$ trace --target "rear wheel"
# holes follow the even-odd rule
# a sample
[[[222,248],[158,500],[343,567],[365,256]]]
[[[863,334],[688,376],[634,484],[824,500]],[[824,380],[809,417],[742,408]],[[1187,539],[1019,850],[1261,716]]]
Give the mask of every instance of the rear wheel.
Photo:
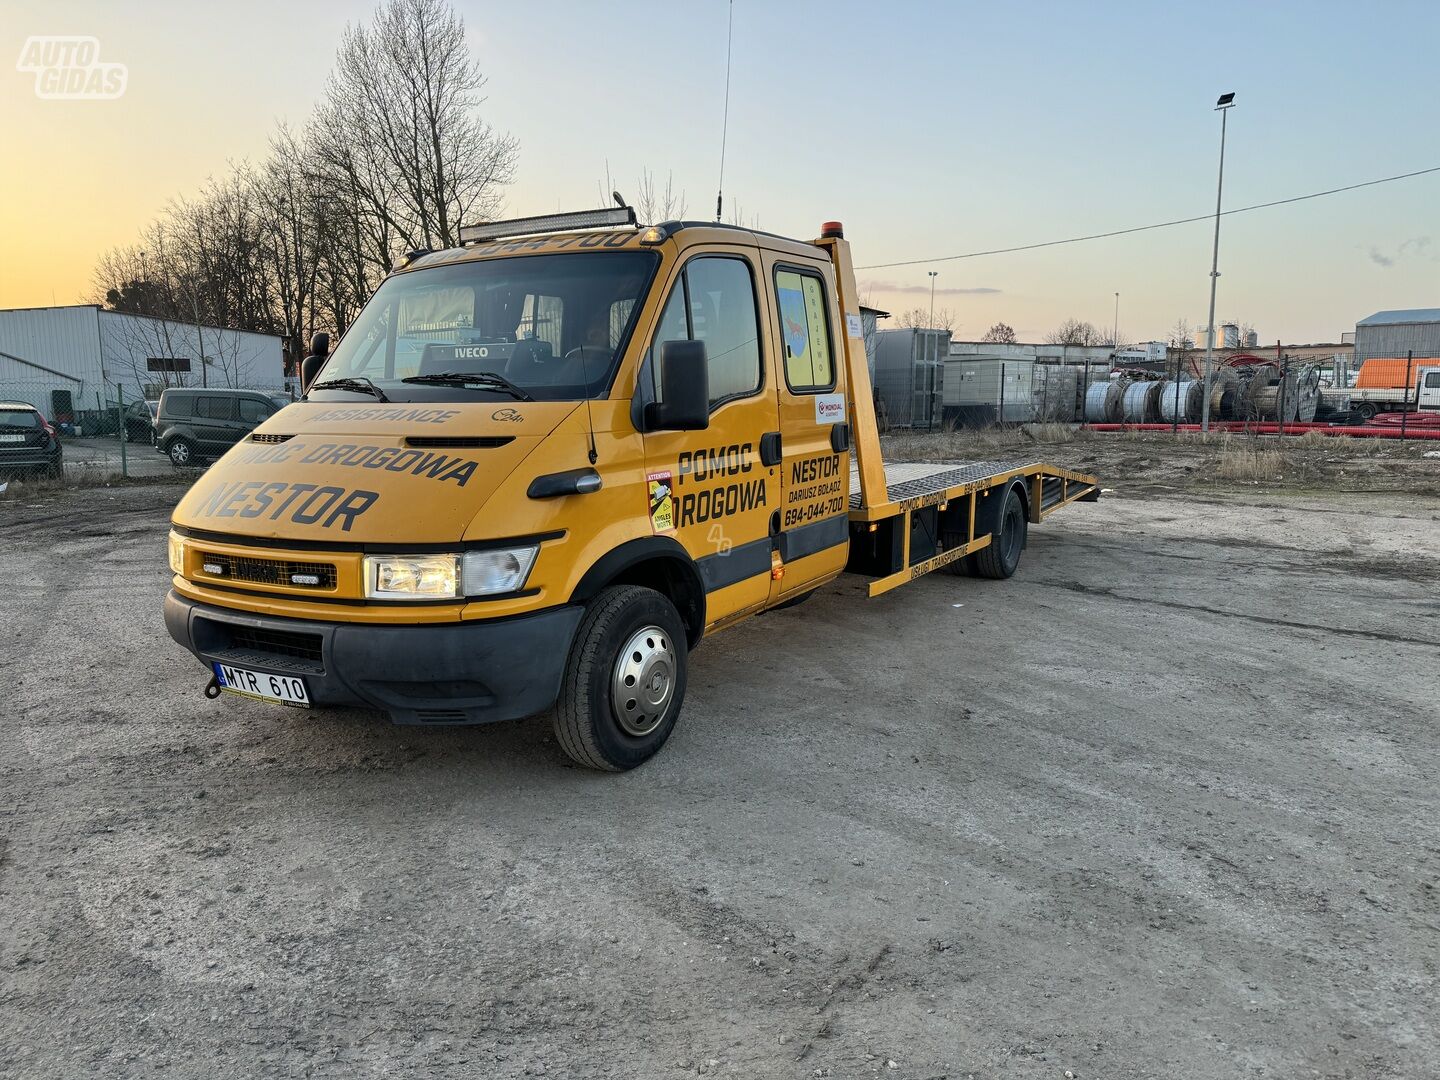
[[[1367,423],[1377,415],[1378,411],[1377,405],[1371,402],[1363,402],[1356,407],[1355,411],[1360,420]]]
[[[183,467],[193,464],[195,452],[194,444],[184,436],[173,438],[166,448],[166,453],[175,467]]]
[[[1013,487],[1008,490],[991,538],[991,543],[970,557],[977,576],[994,579],[1005,579],[1013,575],[1017,567],[1028,536],[1028,524],[1023,496]]]
[[[594,599],[580,625],[568,659],[560,695],[554,714],[554,730],[563,751],[577,763],[592,768],[616,772],[634,768],[655,754],[669,738],[682,705],[686,682],[688,645],[684,626],[671,600],[655,590],[629,585],[606,588]]]
[[[973,555],[967,555],[954,560],[940,567],[941,572],[954,576],[968,577],[974,574],[972,565]],[[947,551],[963,546],[967,541],[965,534],[956,532],[943,532],[942,537],[943,548]]]

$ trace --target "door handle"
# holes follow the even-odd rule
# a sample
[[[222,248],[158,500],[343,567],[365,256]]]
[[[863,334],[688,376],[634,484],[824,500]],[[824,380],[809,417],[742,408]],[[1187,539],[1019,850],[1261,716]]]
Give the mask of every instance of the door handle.
[[[781,432],[768,432],[761,436],[759,447],[759,454],[762,465],[769,466],[775,466],[780,464],[782,459],[782,443]]]
[[[848,423],[841,422],[831,425],[830,440],[832,450],[837,453],[844,452],[850,448],[850,427]]]

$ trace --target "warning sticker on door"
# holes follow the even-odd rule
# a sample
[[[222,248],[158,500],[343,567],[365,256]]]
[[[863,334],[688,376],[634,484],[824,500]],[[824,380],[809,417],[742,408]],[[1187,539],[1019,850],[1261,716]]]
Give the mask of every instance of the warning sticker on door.
[[[847,313],[846,316],[848,336],[855,338],[861,338],[864,336],[863,323],[861,316],[857,314]]]
[[[649,512],[654,532],[668,532],[674,530],[674,508],[672,475],[670,471],[660,471],[647,474]]]

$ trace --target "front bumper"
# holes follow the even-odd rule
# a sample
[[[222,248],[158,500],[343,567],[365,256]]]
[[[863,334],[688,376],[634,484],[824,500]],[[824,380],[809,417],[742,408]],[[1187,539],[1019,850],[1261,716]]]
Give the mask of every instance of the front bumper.
[[[0,447],[0,471],[30,469],[55,469],[62,459],[63,451],[60,443],[53,441],[48,446],[8,444]]]
[[[516,719],[549,710],[557,698],[564,669],[583,608],[569,605],[509,618],[438,625],[384,626],[360,623],[333,623],[255,615],[193,602],[171,590],[165,599],[164,614],[169,634],[207,666],[219,662],[304,679],[313,704],[375,708],[401,724],[471,724]]]

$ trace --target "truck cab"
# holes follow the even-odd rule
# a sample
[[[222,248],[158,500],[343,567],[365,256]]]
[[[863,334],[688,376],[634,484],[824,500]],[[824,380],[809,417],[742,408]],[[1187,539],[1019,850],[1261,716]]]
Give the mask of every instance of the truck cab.
[[[709,633],[811,591],[839,574],[847,564],[850,436],[844,351],[860,334],[857,304],[842,307],[830,248],[708,222],[566,230],[563,221],[520,225],[520,236],[475,235],[465,247],[417,256],[382,284],[302,399],[256,427],[195,484],[174,511],[166,618],[171,634],[216,672],[216,687],[295,705],[368,705],[403,723],[461,723],[514,719],[558,706],[557,728],[566,751],[586,764],[617,770],[643,761],[667,738],[684,695],[687,653]]]

